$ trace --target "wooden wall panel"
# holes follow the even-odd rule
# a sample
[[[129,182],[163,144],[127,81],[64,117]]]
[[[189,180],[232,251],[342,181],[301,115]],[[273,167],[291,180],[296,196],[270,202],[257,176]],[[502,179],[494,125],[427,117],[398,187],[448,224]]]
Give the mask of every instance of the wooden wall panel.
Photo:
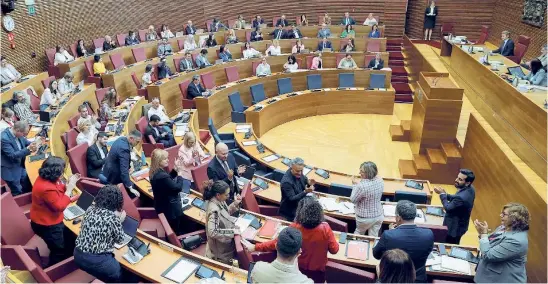
[[[342,17],[345,11],[349,11],[359,24],[363,23],[369,12],[375,13],[388,26],[385,33],[387,37],[401,37],[404,31],[407,0],[373,0],[369,1],[335,0],[324,1],[316,0],[291,1],[283,0],[274,2],[237,0],[231,1],[206,1],[190,0],[186,2],[165,0],[154,1],[138,0],[114,1],[116,0],[90,1],[67,0],[59,1],[36,1],[36,16],[28,16],[24,1],[17,1],[15,11],[11,13],[16,23],[15,35],[16,41],[16,49],[10,49],[5,30],[1,32],[2,54],[8,57],[10,62],[22,73],[36,73],[46,70],[46,59],[43,51],[58,44],[68,46],[82,37],[91,48],[93,39],[110,35],[125,33],[129,30],[145,29],[151,24],[158,28],[162,24],[168,24],[173,32],[182,30],[183,26],[189,19],[199,26],[204,28],[206,19],[218,17],[224,21],[236,18],[240,13],[248,21],[257,14],[261,15],[267,23],[272,23],[272,18],[285,13],[290,21],[295,21],[296,17],[302,13],[306,13],[312,25],[317,23],[317,16],[328,11],[336,24]],[[32,52],[36,53],[36,58],[31,57]]]
[[[529,247],[527,261],[527,268],[528,282],[537,282],[546,283],[547,251],[546,237],[547,233],[547,218],[546,183],[534,178],[518,164],[511,161],[515,159],[512,152],[504,144],[500,142],[500,138],[492,138],[498,136],[491,127],[479,122],[472,113],[469,122],[463,152],[463,158],[462,167],[472,169],[477,177],[474,183],[476,190],[476,197],[471,219],[486,220],[492,230],[500,224],[500,213],[503,206],[510,202],[517,202],[523,204],[528,208],[531,218],[529,234]]]

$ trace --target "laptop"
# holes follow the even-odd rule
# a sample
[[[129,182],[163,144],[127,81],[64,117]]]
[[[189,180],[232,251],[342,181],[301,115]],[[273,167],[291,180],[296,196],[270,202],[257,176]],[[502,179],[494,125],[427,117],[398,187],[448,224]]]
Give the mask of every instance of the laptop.
[[[84,215],[85,211],[90,207],[94,200],[94,196],[84,190],[81,195],[77,201],[75,205],[72,205],[66,208],[63,213],[64,213],[64,218],[69,221],[81,216]]]
[[[103,48],[101,47],[99,47],[95,49],[94,54],[102,54],[103,52]]]
[[[114,244],[115,248],[119,249],[123,247],[129,243],[136,235],[137,230],[139,226],[139,221],[135,219],[130,216],[126,215],[126,217],[123,222],[122,224],[124,233],[123,237],[123,241],[120,243]]]
[[[509,73],[514,76],[521,78],[521,77],[525,76],[521,67],[522,66],[516,66],[512,67],[509,67],[507,68]]]

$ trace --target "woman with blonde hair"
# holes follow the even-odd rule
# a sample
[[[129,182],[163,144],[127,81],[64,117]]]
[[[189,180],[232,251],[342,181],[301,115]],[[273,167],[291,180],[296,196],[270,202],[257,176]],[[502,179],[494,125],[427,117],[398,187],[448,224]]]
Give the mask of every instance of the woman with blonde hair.
[[[105,125],[107,124],[109,120],[114,118],[112,111],[116,106],[117,102],[117,96],[116,92],[114,88],[110,87],[106,94],[101,102],[100,110],[99,115],[99,121],[101,125]]]
[[[95,141],[97,133],[96,127],[92,127],[92,126],[89,120],[81,120],[79,124],[78,125],[78,129],[80,132],[77,137],[76,139],[77,145],[83,144],[84,143],[88,143],[89,146],[92,146]]]
[[[178,176],[176,171],[172,170],[169,174],[166,170],[169,164],[168,152],[163,149],[156,149],[152,152],[151,159],[151,164],[149,172],[150,181],[154,197],[154,205],[155,209],[158,214],[163,213],[174,232],[178,235],[181,234],[183,214],[182,205],[180,194],[184,187],[184,181],[182,177]]]
[[[187,35],[186,39],[184,42],[184,50],[187,51],[191,51],[196,49],[197,48],[197,44],[193,35]]]
[[[281,53],[281,48],[278,40],[273,40],[272,43],[265,52],[265,55],[269,55],[273,56],[280,55]]]
[[[229,45],[230,44],[238,43],[238,40],[235,33],[234,29],[229,29],[228,32],[226,41]]]
[[[145,36],[146,41],[153,41],[158,39],[158,36],[155,30],[153,25],[150,25],[147,32]]]
[[[190,170],[194,167],[200,165],[202,160],[203,160],[207,157],[197,141],[195,135],[192,131],[188,131],[190,132],[185,133],[183,143],[179,149],[178,156],[175,162],[175,169],[180,177],[181,176],[189,186],[193,180]]]

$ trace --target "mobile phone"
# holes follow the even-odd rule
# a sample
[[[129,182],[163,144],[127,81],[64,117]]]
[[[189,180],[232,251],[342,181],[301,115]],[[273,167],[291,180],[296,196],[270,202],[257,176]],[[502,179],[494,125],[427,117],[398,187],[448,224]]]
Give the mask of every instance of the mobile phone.
[[[438,248],[440,255],[446,255],[447,253],[446,248],[444,244],[438,244]]]
[[[339,239],[339,243],[344,244],[346,243],[347,239],[347,233],[345,232],[341,232]]]

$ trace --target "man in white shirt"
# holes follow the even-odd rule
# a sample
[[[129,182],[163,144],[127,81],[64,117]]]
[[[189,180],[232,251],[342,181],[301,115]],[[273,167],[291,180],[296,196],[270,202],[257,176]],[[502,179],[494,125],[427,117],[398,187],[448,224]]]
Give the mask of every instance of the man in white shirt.
[[[73,82],[74,77],[71,72],[66,72],[63,77],[58,82],[58,89],[61,94],[61,95],[65,95],[71,93],[75,90],[75,86]]]
[[[82,121],[87,120],[89,121],[92,126],[94,126],[98,131],[101,127],[101,125],[98,121],[96,116],[93,116],[89,114],[88,108],[86,104],[85,104],[78,106],[78,110],[80,114],[80,118],[79,118],[77,123],[78,125],[81,124]]]
[[[163,128],[165,128],[170,129],[169,125],[171,125],[172,121],[166,113],[164,106],[160,104],[159,98],[155,97],[152,101],[151,103],[151,107],[148,111],[148,115],[147,115],[149,120],[153,115],[157,115],[160,119],[160,125],[167,126]]]
[[[1,56],[0,59],[1,73],[0,71],[1,80],[1,84],[4,85],[10,84],[12,82],[18,82],[21,78],[21,74],[10,64],[8,64],[6,58],[3,56]]]
[[[262,76],[271,75],[271,71],[270,66],[267,62],[266,59],[266,57],[263,57],[261,63],[257,66],[256,71],[256,75],[258,76]]]
[[[374,18],[373,13],[369,13],[369,15],[364,22],[363,25],[372,26],[379,23],[377,21],[376,18]]]

